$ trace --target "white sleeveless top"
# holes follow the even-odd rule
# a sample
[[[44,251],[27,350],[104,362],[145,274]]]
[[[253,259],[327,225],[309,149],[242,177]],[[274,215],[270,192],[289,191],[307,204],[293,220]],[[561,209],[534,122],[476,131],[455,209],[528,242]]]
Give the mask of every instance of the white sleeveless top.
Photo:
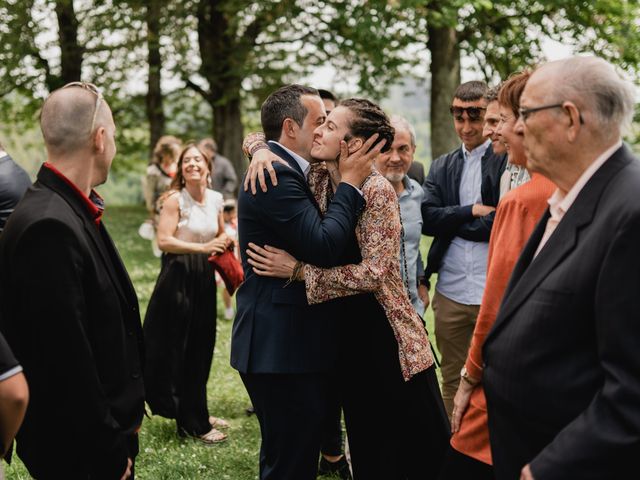
[[[175,238],[185,241],[197,243],[205,243],[215,238],[218,232],[218,217],[223,208],[223,197],[221,193],[208,189],[205,192],[204,205],[198,204],[191,196],[185,187],[178,193],[179,211],[179,220],[175,234]]]

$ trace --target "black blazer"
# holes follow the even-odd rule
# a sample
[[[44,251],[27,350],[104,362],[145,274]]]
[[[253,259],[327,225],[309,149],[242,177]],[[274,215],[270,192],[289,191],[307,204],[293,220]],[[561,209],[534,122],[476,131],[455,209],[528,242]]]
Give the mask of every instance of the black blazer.
[[[303,262],[323,267],[338,265],[348,244],[353,241],[355,227],[358,217],[364,206],[364,199],[356,189],[343,183],[339,185],[323,219],[298,163],[284,150],[270,142],[271,150],[289,163],[291,168],[274,163],[278,178],[278,185],[274,187],[268,180],[268,192],[259,191],[255,196],[241,190],[238,201],[238,220],[239,240],[245,279],[237,293],[237,312],[233,326],[231,350],[231,365],[242,373],[303,373],[327,371],[335,367],[337,359],[337,321],[334,302],[312,306],[308,305],[303,281],[286,285],[286,280],[257,276],[247,262],[246,250],[250,241],[261,246],[265,244],[284,249]]]
[[[457,236],[467,240],[488,243],[495,213],[479,218],[473,217],[471,205],[460,206],[459,190],[464,162],[464,151],[460,148],[442,156],[433,161],[423,187],[425,194],[421,208],[423,220],[422,234],[434,237],[427,258],[427,264],[425,268],[425,276],[427,281],[432,274],[437,272],[453,238]],[[499,200],[500,178],[506,166],[507,156],[495,154],[490,145],[481,159],[481,195],[483,204],[496,207]]]
[[[628,478],[623,472],[636,470],[640,450],[640,252],[640,204],[637,200],[640,189],[640,162],[623,146],[612,155],[587,183],[536,258],[531,260],[545,230],[548,212],[537,226],[515,267],[495,323],[486,340],[483,351],[485,364],[483,380],[488,403],[490,438],[497,480],[519,478],[520,469],[530,461],[534,477],[541,479],[605,479]]]
[[[144,391],[141,377],[142,337],[137,298],[124,266],[104,226],[97,227],[78,195],[51,170],[42,166],[35,184],[29,189],[9,220],[0,238],[0,307],[2,311],[2,331],[24,369],[30,390],[30,400],[24,422],[17,436],[17,452],[32,475],[37,478],[119,478],[125,472],[127,457],[134,457],[138,449],[131,435],[141,423],[144,411]]]

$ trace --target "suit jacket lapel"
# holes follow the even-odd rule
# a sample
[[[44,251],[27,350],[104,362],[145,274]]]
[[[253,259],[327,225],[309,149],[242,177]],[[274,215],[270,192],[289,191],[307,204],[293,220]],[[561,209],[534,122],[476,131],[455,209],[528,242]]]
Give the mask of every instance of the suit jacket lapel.
[[[537,256],[533,258],[544,233],[549,215],[548,210],[537,226],[525,247],[515,267],[491,334],[500,328],[560,262],[575,248],[579,231],[587,225],[592,222],[601,195],[609,181],[618,171],[630,162],[632,158],[624,146],[610,157],[586,184],[553,233]]]
[[[75,192],[52,172],[43,166],[38,174],[38,180],[53,190],[66,200],[70,206],[82,221],[84,228],[99,254],[102,260],[102,263],[116,289],[121,297],[126,303],[130,303],[129,297],[125,294],[122,284],[113,264],[105,243],[102,239],[100,232],[93,221],[89,216],[85,206],[81,202],[81,200]]]
[[[464,154],[463,147],[460,147],[452,162],[449,162],[448,169],[450,169],[448,177],[453,178],[454,192],[454,200],[456,205],[460,204],[460,196],[459,194],[461,181],[461,177],[464,164]]]
[[[306,194],[312,202],[315,208],[317,209],[321,216],[323,216],[322,212],[318,204],[316,199],[310,189],[307,181],[297,161],[285,150],[277,144],[270,142],[269,141],[268,145],[271,151],[283,159],[299,174],[304,185]]]

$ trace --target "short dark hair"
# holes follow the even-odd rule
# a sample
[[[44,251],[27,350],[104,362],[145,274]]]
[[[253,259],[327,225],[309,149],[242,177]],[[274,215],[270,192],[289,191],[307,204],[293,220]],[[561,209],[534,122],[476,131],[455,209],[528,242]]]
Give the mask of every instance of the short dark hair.
[[[280,139],[283,123],[286,118],[292,118],[301,128],[308,112],[300,100],[303,95],[311,95],[320,96],[316,89],[296,84],[290,84],[282,87],[270,94],[261,107],[261,122],[266,141]]]
[[[374,145],[383,138],[387,140],[381,151],[385,152],[390,149],[394,139],[395,134],[395,130],[385,112],[376,104],[368,100],[359,98],[352,98],[340,102],[339,106],[347,108],[351,111],[353,115],[349,127],[351,137],[359,137],[367,139],[377,132],[379,136]]]
[[[454,94],[454,99],[458,99],[462,101],[469,102],[476,101],[482,99],[486,93],[488,89],[488,85],[483,81],[470,81],[462,84],[458,86]]]
[[[337,99],[335,95],[331,92],[327,90],[323,89],[318,89],[318,92],[321,99],[322,99],[330,100],[337,104]]]
[[[498,100],[498,97],[501,86],[501,84],[499,84],[495,86],[488,89],[484,96],[484,98],[488,104],[490,103]]]
[[[511,109],[516,119],[519,117],[520,99],[528,80],[532,73],[528,70],[525,71],[514,73],[504,82],[499,92],[498,100],[499,104]]]

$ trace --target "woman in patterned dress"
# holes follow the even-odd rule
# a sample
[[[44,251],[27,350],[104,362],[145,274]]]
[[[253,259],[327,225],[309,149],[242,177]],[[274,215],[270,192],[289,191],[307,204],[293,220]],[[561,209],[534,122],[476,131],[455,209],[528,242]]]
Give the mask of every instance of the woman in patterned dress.
[[[249,260],[257,274],[285,278],[297,273],[295,280],[305,281],[308,303],[313,304],[341,298],[344,306],[340,341],[341,359],[339,372],[344,413],[355,479],[436,479],[449,439],[449,425],[438,385],[432,351],[423,322],[412,306],[400,273],[399,257],[402,229],[397,196],[389,182],[375,171],[360,188],[367,203],[355,231],[360,250],[353,256],[353,263],[328,269],[301,264],[284,250],[250,244]],[[372,135],[377,133],[391,145],[394,132],[386,115],[377,105],[362,99],[350,99],[342,102],[315,131],[311,155],[316,161],[309,174],[309,184],[323,213],[340,178],[336,163],[342,150],[355,151]]]

